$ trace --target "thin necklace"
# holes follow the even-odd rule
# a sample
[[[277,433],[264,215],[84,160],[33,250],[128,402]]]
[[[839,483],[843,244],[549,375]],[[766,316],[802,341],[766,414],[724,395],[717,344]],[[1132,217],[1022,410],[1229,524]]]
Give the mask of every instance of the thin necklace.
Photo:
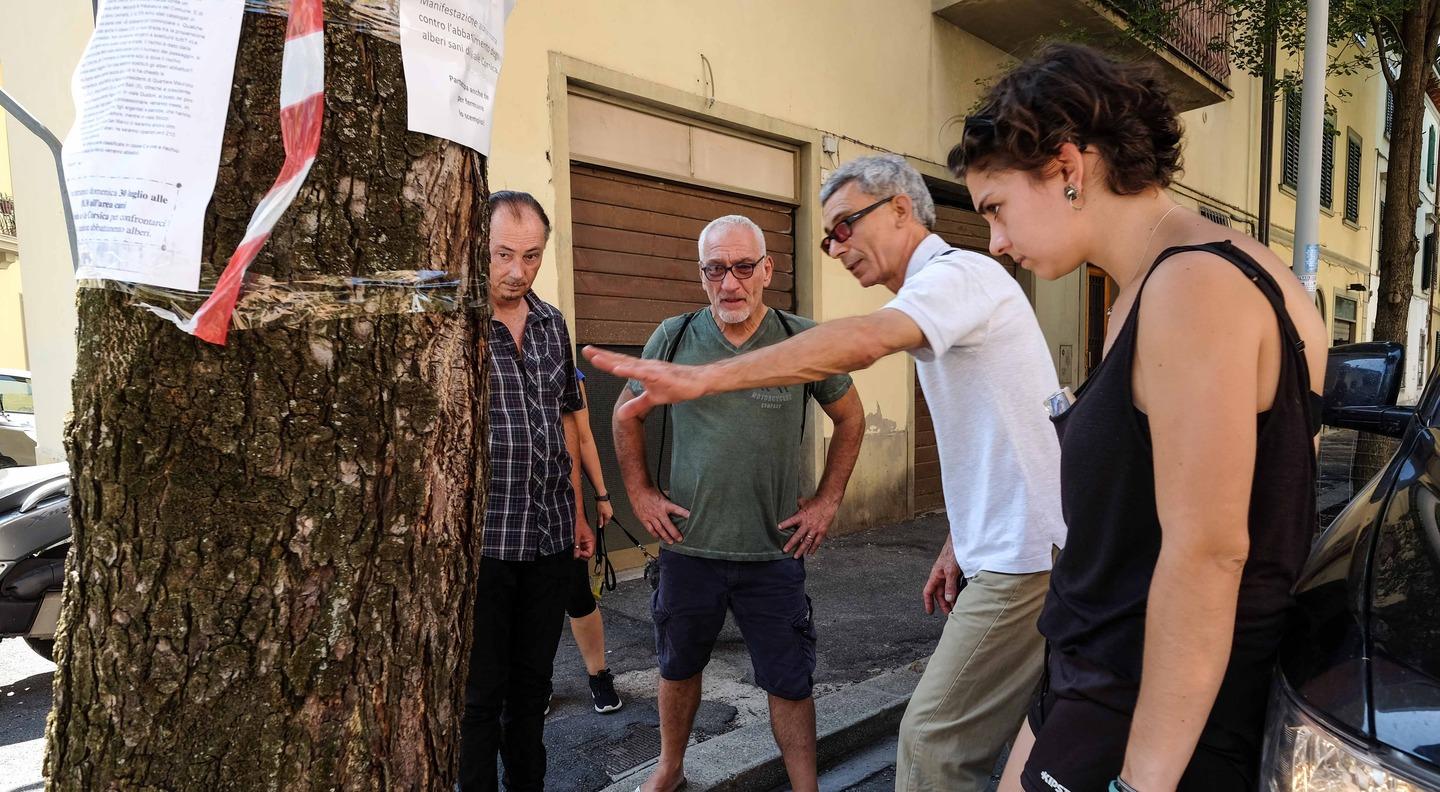
[[[1178,203],[1170,208],[1153,227],[1142,250],[1141,254],[1137,262],[1137,266],[1142,265],[1149,248],[1158,229],[1173,212],[1181,207]],[[1106,310],[1105,314],[1107,318],[1112,314],[1113,306]]]

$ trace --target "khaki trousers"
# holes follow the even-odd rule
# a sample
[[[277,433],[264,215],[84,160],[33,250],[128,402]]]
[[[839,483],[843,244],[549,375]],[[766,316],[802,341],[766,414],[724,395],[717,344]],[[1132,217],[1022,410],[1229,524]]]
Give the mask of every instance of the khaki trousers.
[[[982,571],[969,580],[958,596],[938,644],[912,697],[901,722],[896,770],[896,792],[965,792],[985,790],[1003,745],[1014,736],[1033,698],[1042,669],[1045,642],[1036,625],[1048,588],[1049,572],[1014,575]]]

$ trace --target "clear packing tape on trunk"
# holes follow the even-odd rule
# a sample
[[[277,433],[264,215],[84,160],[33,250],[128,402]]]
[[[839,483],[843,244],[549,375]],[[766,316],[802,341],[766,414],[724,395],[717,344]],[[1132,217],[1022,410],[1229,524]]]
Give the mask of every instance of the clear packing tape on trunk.
[[[437,270],[407,270],[374,273],[362,276],[319,276],[307,279],[282,282],[263,275],[249,275],[231,314],[231,329],[252,330],[273,325],[295,325],[388,314],[445,312],[478,307],[483,301],[463,294],[461,283],[453,274]],[[147,309],[164,319],[181,326],[189,324],[211,292],[191,292],[109,280],[81,280],[76,283],[80,288],[98,288],[121,292],[130,296],[132,305]]]
[[[411,313],[449,312],[482,306],[484,300],[466,293],[465,286],[453,273],[437,269],[392,270],[360,275],[322,275],[284,282],[258,273],[245,273],[242,267],[243,288],[229,292],[234,301],[226,328],[248,331],[268,326],[296,325],[372,316]],[[197,330],[217,288],[193,292],[119,281],[81,279],[78,287],[108,289],[129,295],[131,304],[148,310],[187,331],[205,338],[207,333]],[[328,0],[325,5],[324,25],[351,29],[395,43],[399,43],[398,0]],[[292,0],[246,0],[245,11],[290,17]],[[218,332],[218,343],[224,344],[224,329]]]
[[[399,0],[348,0],[344,2],[329,0],[326,4],[327,24],[346,27],[363,32],[393,43],[399,43]],[[246,12],[263,13],[288,16],[292,0],[245,0]]]

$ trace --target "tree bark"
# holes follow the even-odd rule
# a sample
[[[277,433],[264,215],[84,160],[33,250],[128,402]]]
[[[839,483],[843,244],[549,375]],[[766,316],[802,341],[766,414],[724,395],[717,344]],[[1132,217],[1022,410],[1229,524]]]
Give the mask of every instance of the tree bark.
[[[306,184],[251,271],[284,282],[311,276],[429,268],[456,272],[476,308],[446,313],[394,314],[233,332],[226,348],[201,343],[110,291],[83,289],[78,296],[79,350],[68,450],[74,483],[74,543],[67,569],[46,764],[51,789],[284,790],[337,789],[449,790],[458,768],[458,725],[468,658],[486,471],[484,158],[464,148],[406,130],[405,88],[398,45],[333,24],[326,29],[327,112],[320,154]],[[285,17],[245,14],[218,182],[206,221],[205,279],[211,283],[239,241],[253,207],[271,186],[283,159],[278,113]]]
[[[1401,60],[1394,88],[1394,114],[1390,141],[1384,213],[1381,222],[1382,234],[1378,260],[1380,278],[1374,340],[1406,342],[1409,310],[1414,288],[1415,259],[1419,244],[1414,231],[1420,201],[1420,187],[1424,172],[1422,160],[1425,96],[1433,58],[1438,0],[1416,2],[1405,14],[1398,29]]]
[[[1414,290],[1415,264],[1419,244],[1415,231],[1422,179],[1426,176],[1422,156],[1424,145],[1424,113],[1427,82],[1431,75],[1437,28],[1440,23],[1440,0],[1418,0],[1406,12],[1396,32],[1398,38],[1389,49],[1397,50],[1401,57],[1398,73],[1393,74],[1394,112],[1390,142],[1384,209],[1379,230],[1381,235],[1377,264],[1379,277],[1375,326],[1371,338],[1376,341],[1395,341],[1406,345],[1408,354],[1418,351],[1409,348],[1408,319]],[[1394,440],[1362,432],[1357,439],[1352,469],[1352,491],[1356,491],[1383,468],[1395,449]],[[1386,63],[1378,64],[1388,79]]]

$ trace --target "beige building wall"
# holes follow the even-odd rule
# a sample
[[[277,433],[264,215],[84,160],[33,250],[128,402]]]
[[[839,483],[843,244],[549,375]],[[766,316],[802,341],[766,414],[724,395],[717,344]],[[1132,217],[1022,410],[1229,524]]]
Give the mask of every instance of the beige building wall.
[[[800,176],[796,236],[797,292],[801,311],[823,321],[878,309],[889,297],[888,291],[861,289],[841,267],[819,253],[816,242],[822,234],[816,198],[824,176],[844,161],[876,151],[898,152],[930,165],[930,175],[945,173],[940,164],[960,132],[958,121],[979,97],[982,81],[1007,63],[1005,54],[934,15],[929,0],[895,0],[880,14],[867,0],[796,0],[780,3],[752,0],[706,4],[653,3],[646,0],[615,0],[602,4],[577,4],[560,0],[521,0],[509,20],[489,167],[491,189],[530,190],[546,206],[557,226],[537,290],[573,318],[572,264],[568,247],[569,147],[565,93],[576,86],[659,108],[663,112],[798,146]],[[858,524],[903,516],[908,509],[913,383],[912,362],[897,354],[854,378],[873,427],[887,427],[868,436],[851,485],[844,522]],[[1051,323],[1055,332],[1079,330],[1072,317]],[[865,44],[854,46],[858,20],[863,20]],[[1072,292],[1048,303],[1079,303]],[[824,443],[815,444],[814,459],[820,461]]]
[[[18,242],[15,238],[0,232],[0,368],[29,369],[29,364],[25,344],[21,291],[20,266],[18,262]],[[6,114],[0,111],[0,194],[13,196],[14,192],[10,171],[8,140],[6,125]],[[3,63],[0,63],[0,87],[5,85]]]
[[[75,315],[72,265],[54,162],[48,148],[12,118],[6,120],[20,240],[21,279],[25,298],[25,332],[34,382],[37,429],[37,462],[63,461],[62,432],[70,411],[70,383],[75,365]],[[92,9],[89,0],[6,0],[0,29],[0,56],[7,90],[63,140],[73,120],[70,79],[92,28]]]
[[[1357,300],[1359,316],[1365,316],[1369,293],[1349,290],[1352,283],[1368,284],[1374,257],[1374,231],[1376,202],[1377,130],[1382,129],[1379,114],[1384,105],[1384,82],[1377,70],[1366,73],[1327,77],[1327,100],[1335,112],[1336,135],[1333,178],[1334,199],[1332,209],[1322,208],[1319,235],[1323,254],[1317,275],[1317,291],[1327,322],[1333,328],[1333,306],[1336,295]],[[1234,97],[1228,101],[1182,114],[1186,132],[1184,172],[1173,192],[1188,203],[1208,205],[1233,215],[1236,221],[1256,222],[1259,206],[1259,136],[1262,96],[1260,79],[1234,70],[1229,83]],[[1275,106],[1274,148],[1271,184],[1271,247],[1288,265],[1292,260],[1296,204],[1294,189],[1281,184],[1284,153],[1284,99],[1277,98]],[[1346,141],[1351,132],[1360,137],[1362,156],[1358,223],[1344,220]],[[1298,64],[1281,64],[1281,70],[1298,68]],[[1362,328],[1361,338],[1367,337],[1368,328]]]

